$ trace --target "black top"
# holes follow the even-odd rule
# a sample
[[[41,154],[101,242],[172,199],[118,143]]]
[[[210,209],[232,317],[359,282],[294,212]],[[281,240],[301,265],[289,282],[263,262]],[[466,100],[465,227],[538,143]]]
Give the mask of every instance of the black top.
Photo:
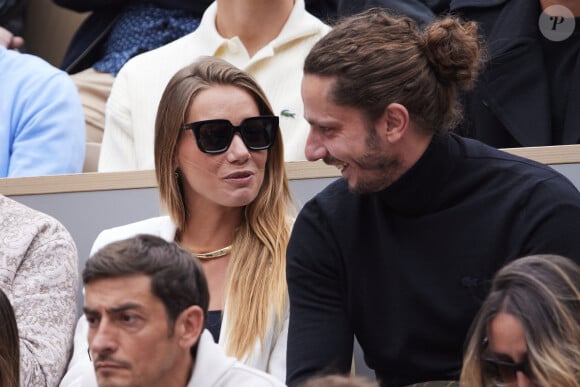
[[[548,79],[550,86],[550,103],[552,123],[552,144],[563,144],[562,135],[570,91],[572,84],[570,75],[573,73],[580,55],[580,18],[575,18],[575,29],[571,36],[562,41],[555,41],[544,38],[542,40],[542,44]]]
[[[206,327],[211,333],[215,342],[218,343],[220,335],[222,319],[222,310],[216,310],[214,311],[208,311],[207,321],[206,323]]]
[[[554,72],[546,61],[545,44],[542,32],[539,27],[539,16],[542,11],[540,2],[527,0],[452,0],[451,5],[452,13],[478,23],[478,30],[485,42],[487,59],[473,90],[463,95],[465,121],[458,127],[458,132],[498,148],[580,143],[580,111],[578,104],[580,97],[580,75],[580,53],[576,50],[576,60],[572,57],[573,51],[558,50],[558,58],[549,54],[552,61],[573,60],[575,64],[569,63]],[[550,90],[553,84],[557,89],[566,82],[569,86],[564,99],[562,94],[556,93],[556,101],[552,99],[554,92]],[[578,36],[569,38],[562,45],[573,44],[578,41]],[[552,129],[554,121],[561,124],[554,134]],[[553,106],[559,107],[554,116]],[[556,75],[558,79],[551,79],[551,75]]]
[[[381,192],[365,195],[356,195],[349,192],[343,179],[334,182],[303,207],[294,226],[287,254],[287,275],[290,298],[290,318],[287,365],[288,385],[293,386],[319,372],[348,372],[352,361],[353,333],[357,338],[370,368],[374,369],[383,386],[399,386],[423,381],[458,379],[463,346],[468,328],[486,293],[491,276],[506,262],[525,255],[541,253],[556,253],[568,256],[580,264],[580,194],[568,180],[549,167],[493,149],[476,141],[449,135],[434,140],[419,161],[392,186]]]

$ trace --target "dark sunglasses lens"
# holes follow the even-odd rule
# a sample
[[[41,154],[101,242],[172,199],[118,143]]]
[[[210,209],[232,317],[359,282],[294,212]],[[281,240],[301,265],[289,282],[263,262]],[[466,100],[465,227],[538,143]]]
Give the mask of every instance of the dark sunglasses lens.
[[[229,144],[232,136],[232,127],[225,121],[221,122],[217,121],[215,122],[211,122],[203,123],[199,128],[199,144],[202,149],[207,152],[219,152],[225,150]]]
[[[498,365],[499,381],[506,383],[511,383],[515,381],[516,379],[516,372],[514,368],[509,366],[502,365]]]
[[[484,371],[486,374],[491,376],[494,381],[500,384],[503,383],[513,383],[516,379],[516,369],[512,366],[502,364],[490,359],[486,359],[484,362]]]
[[[248,119],[243,123],[242,130],[242,134],[245,144],[252,150],[260,150],[270,148],[275,139],[276,129],[277,124],[275,118],[267,117],[257,117],[255,118]]]

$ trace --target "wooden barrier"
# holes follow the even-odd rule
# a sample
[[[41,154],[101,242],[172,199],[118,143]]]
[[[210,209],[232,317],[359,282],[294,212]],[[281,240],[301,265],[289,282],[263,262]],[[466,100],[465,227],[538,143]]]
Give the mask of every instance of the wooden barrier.
[[[135,171],[133,172],[99,173],[0,179],[0,193],[31,207],[55,217],[69,230],[77,245],[79,252],[79,271],[81,271],[88,256],[93,242],[101,230],[160,215],[162,210],[159,204],[156,181],[154,171]],[[341,174],[337,168],[328,166],[321,162],[289,162],[286,166],[290,182],[290,187],[299,207]],[[550,165],[565,175],[580,189],[580,144],[567,146],[508,149],[506,151]],[[355,342],[354,359],[357,374],[373,378],[373,372],[366,366],[360,346]],[[79,286],[79,314],[82,306],[81,290]]]
[[[65,175],[45,176],[5,179],[0,179],[0,193],[6,196],[46,194],[70,192],[80,192],[125,189],[151,188],[156,186],[154,170],[102,173],[88,173],[72,175]],[[504,151],[534,160],[544,164],[554,165],[571,164],[580,164],[580,145],[563,145],[563,146],[516,148],[509,148]],[[286,162],[287,173],[290,180],[338,177],[341,173],[334,167],[328,166],[321,162],[305,162]]]

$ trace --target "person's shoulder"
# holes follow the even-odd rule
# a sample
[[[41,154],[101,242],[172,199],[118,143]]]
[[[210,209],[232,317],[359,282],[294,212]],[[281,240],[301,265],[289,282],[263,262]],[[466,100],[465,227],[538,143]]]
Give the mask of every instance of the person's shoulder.
[[[160,64],[184,57],[184,55],[190,57],[192,62],[195,58],[195,54],[192,57],[191,53],[195,53],[196,42],[198,39],[199,32],[196,30],[184,36],[159,47],[139,54],[133,57],[126,62],[121,71],[136,71],[144,67],[147,69]]]
[[[347,181],[342,178],[339,178],[334,181],[330,183],[311,199],[311,202],[315,202],[321,204],[338,202],[349,201],[353,199],[353,195],[348,189]]]
[[[452,0],[450,3],[450,10],[455,10],[463,8],[487,8],[499,6],[505,4],[511,0]]]
[[[159,217],[155,217],[115,227],[109,229],[103,230],[101,234],[114,234],[122,237],[126,235],[127,238],[140,233],[158,235],[163,229],[175,227],[170,217],[168,216],[161,216]]]
[[[304,24],[309,26],[315,29],[320,33],[325,34],[331,30],[331,26],[330,26],[320,19],[306,10],[304,10],[304,15],[300,16],[304,20]]]
[[[256,368],[251,367],[242,363],[234,357],[227,356],[223,347],[215,342],[206,328],[199,337],[195,364],[187,387],[201,386],[224,387],[279,387],[284,385],[272,376]]]
[[[117,75],[117,79],[121,79],[125,78],[133,80],[137,84],[145,82],[161,82],[165,86],[164,81],[169,79],[176,72],[183,67],[194,61],[200,55],[208,55],[208,42],[207,36],[208,30],[215,29],[213,20],[215,20],[216,4],[212,3],[208,8],[204,14],[200,24],[196,29],[188,34],[159,47],[142,53],[135,56],[128,60],[122,67]]]
[[[25,81],[32,86],[36,84],[40,87],[43,85],[38,83],[55,78],[67,79],[68,77],[66,73],[38,56],[19,52],[14,50],[3,50],[0,61],[4,77],[1,78],[14,82]]]
[[[197,30],[191,33],[158,48],[137,55],[128,60],[121,68],[115,80],[113,89],[119,86],[120,82],[126,85],[120,89],[126,87],[141,91],[144,87],[157,90],[160,96],[166,84],[173,75],[183,67],[195,60],[200,46]]]
[[[62,233],[67,238],[71,238],[69,233],[60,221],[50,215],[27,206],[10,198],[0,195],[0,210],[3,219],[2,226],[17,229],[31,228],[35,229],[37,233]]]
[[[349,191],[347,182],[343,178],[339,178],[328,185],[312,198],[306,202],[300,211],[298,218],[304,217],[305,215],[318,217],[322,217],[328,219],[334,219],[338,217],[348,216],[351,210],[355,211],[359,202],[365,200],[365,196],[352,193]]]
[[[29,252],[41,247],[42,246],[53,246],[52,249],[58,246],[59,252],[63,248],[71,252],[71,257],[76,254],[76,245],[70,233],[62,223],[52,216],[0,195],[0,212],[2,215],[0,222],[0,231],[4,237],[8,239],[13,246],[19,246]]]
[[[290,36],[295,35],[304,37],[304,36],[309,35],[317,40],[328,33],[331,29],[331,27],[305,9],[304,1],[296,1],[292,12],[284,28],[284,32],[280,35],[288,35]]]
[[[285,385],[270,375],[264,372],[245,365],[239,362],[235,362],[226,372],[221,378],[220,382],[217,383],[215,387],[283,387]]]
[[[569,179],[561,173],[550,166],[527,158],[488,146],[476,140],[455,136],[454,137],[462,147],[464,157],[471,170],[477,169],[487,178],[492,178],[496,181],[501,181],[512,186],[520,192],[526,192],[542,187],[551,192],[558,192],[580,198],[578,191]]]
[[[454,135],[453,137],[461,147],[466,159],[477,162],[481,161],[485,162],[486,168],[494,168],[515,170],[537,176],[542,178],[559,176],[559,173],[549,166],[530,159],[489,146],[477,140],[462,137]]]
[[[155,217],[132,223],[103,230],[97,237],[91,250],[91,255],[102,247],[112,242],[129,238],[141,234],[148,234],[162,237],[167,240],[173,238],[175,233],[175,226],[170,217],[168,216],[162,216],[160,217]]]

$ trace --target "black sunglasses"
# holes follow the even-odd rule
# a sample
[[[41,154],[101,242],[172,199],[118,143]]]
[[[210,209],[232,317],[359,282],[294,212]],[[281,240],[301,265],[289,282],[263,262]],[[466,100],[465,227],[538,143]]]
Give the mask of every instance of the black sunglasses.
[[[483,368],[484,373],[491,376],[497,386],[501,386],[504,384],[515,383],[517,380],[517,372],[521,372],[532,381],[535,379],[529,363],[527,359],[519,363],[509,362],[487,357],[482,359],[484,367]]]
[[[257,116],[244,119],[239,126],[232,125],[230,121],[225,119],[217,119],[201,121],[184,124],[182,130],[192,130],[194,134],[198,147],[202,152],[210,154],[218,154],[227,151],[233,139],[235,133],[239,132],[244,143],[249,150],[255,151],[269,149],[274,143],[278,131],[279,121],[278,116]]]

